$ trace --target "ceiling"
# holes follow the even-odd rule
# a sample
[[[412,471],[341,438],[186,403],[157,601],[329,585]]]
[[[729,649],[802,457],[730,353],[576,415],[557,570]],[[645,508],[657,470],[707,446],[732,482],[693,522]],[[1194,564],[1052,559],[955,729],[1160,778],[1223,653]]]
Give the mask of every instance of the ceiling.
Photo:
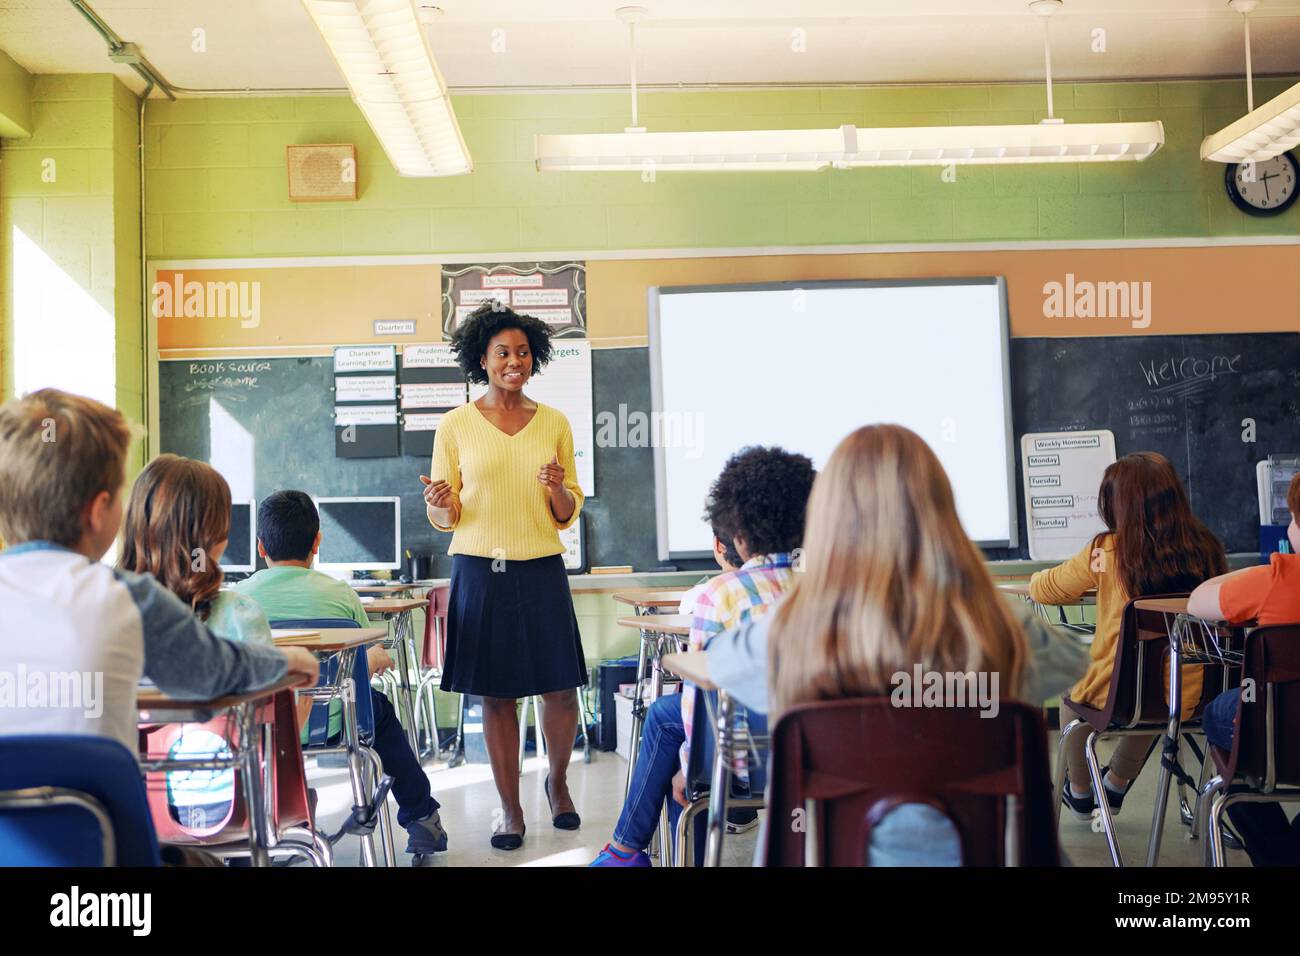
[[[637,33],[639,81],[644,85],[891,83],[1034,81],[1043,79],[1042,25],[1022,0],[643,0],[649,13]],[[123,39],[135,43],[173,86],[194,89],[343,88],[342,78],[299,0],[86,0],[91,8]],[[452,89],[622,86],[628,81],[628,29],[613,16],[620,0],[435,0],[443,12],[431,28],[431,45],[447,82]],[[1245,72],[1241,20],[1222,0],[1069,0],[1052,22],[1054,76],[1061,81],[1236,76]],[[114,72],[138,93],[144,85],[131,70],[108,61],[103,40],[67,0],[0,0],[0,47],[32,73]],[[1261,74],[1300,74],[1300,0],[1264,0],[1251,18],[1255,72]],[[1096,29],[1105,30],[1105,53],[1091,51]],[[204,30],[205,52],[193,50],[196,29]]]

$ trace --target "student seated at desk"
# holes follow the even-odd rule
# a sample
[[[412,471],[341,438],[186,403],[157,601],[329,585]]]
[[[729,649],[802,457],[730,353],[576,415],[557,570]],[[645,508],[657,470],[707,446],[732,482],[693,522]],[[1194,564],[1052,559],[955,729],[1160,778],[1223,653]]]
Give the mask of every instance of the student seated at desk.
[[[1070,691],[1069,698],[1093,708],[1104,707],[1109,691],[1124,606],[1132,599],[1148,595],[1190,591],[1198,582],[1227,570],[1225,547],[1192,512],[1186,493],[1170,461],[1156,452],[1128,454],[1110,465],[1104,473],[1098,496],[1098,511],[1107,528],[1064,564],[1034,574],[1029,582],[1032,600],[1045,605],[1070,604],[1089,590],[1096,589],[1096,627],[1088,670]],[[1123,736],[1112,753],[1110,765],[1102,768],[1104,788],[1112,816],[1119,814],[1126,792],[1140,772],[1156,740],[1156,735]],[[1061,799],[1077,819],[1090,822],[1097,802],[1089,781],[1085,755],[1086,733],[1071,734],[1066,755],[1068,772]],[[1183,719],[1189,718],[1202,692],[1201,667],[1189,666],[1183,669]],[[1063,730],[1077,715],[1063,704],[1060,721]]]
[[[45,678],[50,696],[44,705],[0,709],[0,734],[86,734],[116,739],[134,753],[138,750],[136,697],[142,675],[151,679],[164,694],[198,701],[262,688],[290,675],[306,686],[317,680],[319,664],[308,651],[232,643],[216,636],[179,600],[151,577],[97,563],[113,544],[122,526],[126,457],[132,436],[122,414],[93,400],[46,388],[0,406],[0,535],[9,546],[0,553],[0,603],[6,635],[0,642],[0,671]],[[56,677],[70,672],[84,675],[77,700],[60,699],[67,688]]]
[[[715,684],[751,710],[768,714],[773,727],[781,711],[798,704],[849,698],[892,696],[898,674],[911,675],[917,663],[927,672],[990,672],[997,675],[999,697],[1039,703],[1062,690],[1084,670],[1086,650],[1066,634],[1045,624],[1021,602],[1011,603],[997,592],[979,550],[965,535],[957,513],[950,483],[936,455],[920,437],[899,425],[876,425],[859,429],[840,442],[814,485],[808,505],[802,568],[773,612],[714,639],[707,648],[709,673]],[[872,866],[961,865],[960,842],[950,820],[928,805],[904,804],[872,829],[870,859]]]
[[[1253,620],[1260,626],[1300,624],[1300,493],[1300,474],[1292,478],[1287,499],[1292,518],[1286,533],[1293,553],[1272,553],[1269,564],[1243,569],[1202,582],[1191,594],[1187,610],[1198,617],[1238,624]],[[1300,815],[1289,822],[1280,803],[1241,802],[1229,806],[1226,812],[1240,835],[1254,866],[1300,866]],[[1234,730],[1241,706],[1240,687],[1221,693],[1205,709],[1201,720],[1209,743],[1230,752]]]
[[[128,572],[148,574],[178,597],[218,637],[273,647],[270,624],[256,603],[230,590],[221,590],[224,574],[218,562],[226,550],[230,526],[231,493],[226,481],[210,464],[166,453],[153,460],[137,478],[128,504],[119,567]],[[234,797],[234,770],[182,771],[167,774],[168,805],[174,818],[184,827],[201,830],[218,824],[229,813]],[[219,743],[208,730],[186,730],[175,744],[172,756],[195,756],[211,752]],[[311,698],[303,697],[298,711],[302,723],[311,709]]]
[[[792,576],[792,554],[802,539],[805,509],[815,474],[810,458],[775,448],[752,447],[741,450],[728,461],[710,489],[705,516],[715,531],[715,556],[723,566],[727,548],[718,545],[730,541],[741,565],[709,580],[694,597],[689,641],[692,649],[699,649],[717,634],[764,614],[783,593]],[[680,693],[661,697],[648,708],[643,727],[641,744],[628,795],[611,840],[591,866],[650,866],[646,852],[665,801],[669,800],[670,822],[675,826],[685,802],[684,791],[695,688],[685,683]]]
[[[303,491],[281,490],[270,495],[259,505],[257,521],[258,552],[269,565],[235,586],[236,593],[255,602],[270,621],[310,619],[351,619],[363,626],[370,626],[365,609],[354,588],[311,567],[321,541],[319,515],[311,498]],[[423,857],[447,850],[447,835],[441,824],[438,802],[433,798],[428,780],[387,697],[369,687],[375,722],[373,744],[387,774],[393,777],[392,792],[399,805],[398,821],[408,832],[407,852]],[[371,674],[393,664],[384,650],[373,647],[368,657]],[[328,734],[334,740],[341,732],[341,721],[336,724],[332,710]]]

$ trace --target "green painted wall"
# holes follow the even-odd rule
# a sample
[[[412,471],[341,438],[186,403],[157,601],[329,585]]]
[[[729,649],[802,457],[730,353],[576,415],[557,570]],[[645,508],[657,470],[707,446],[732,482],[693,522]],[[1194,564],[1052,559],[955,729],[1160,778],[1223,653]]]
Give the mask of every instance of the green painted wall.
[[[0,137],[21,138],[31,135],[33,127],[31,101],[33,80],[27,72],[2,50],[0,50]]]
[[[1057,85],[1057,114],[1069,121],[1164,120],[1168,144],[1145,164],[960,167],[956,183],[942,183],[939,169],[874,169],[772,174],[662,173],[650,184],[637,173],[536,173],[532,161],[535,132],[618,131],[629,121],[625,94],[472,95],[455,97],[455,107],[476,166],[473,175],[439,180],[405,180],[396,176],[357,110],[346,97],[151,101],[146,122],[150,256],[168,258],[551,250],[601,250],[922,241],[1045,240],[1296,233],[1300,208],[1276,219],[1249,219],[1229,204],[1222,190],[1223,166],[1199,161],[1200,140],[1245,112],[1241,81]],[[641,121],[652,130],[857,125],[1028,123],[1044,116],[1045,94],[1040,84],[909,88],[653,93],[642,95]],[[359,155],[359,202],[292,205],[287,198],[283,148],[289,143],[356,142]],[[1257,101],[1273,96],[1293,81],[1258,82]]]

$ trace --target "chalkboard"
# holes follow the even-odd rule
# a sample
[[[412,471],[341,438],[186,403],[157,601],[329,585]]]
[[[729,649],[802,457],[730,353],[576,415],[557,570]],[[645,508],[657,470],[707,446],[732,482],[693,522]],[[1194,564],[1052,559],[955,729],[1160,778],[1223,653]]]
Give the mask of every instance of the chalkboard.
[[[252,494],[258,501],[277,489],[296,488],[319,497],[401,495],[403,549],[435,555],[434,575],[450,574],[450,561],[445,554],[451,536],[433,530],[425,519],[418,474],[427,473],[428,461],[410,457],[347,459],[335,458],[332,419],[332,358],[318,357],[160,362],[160,450],[211,461],[213,440],[226,447],[251,445]],[[653,486],[653,448],[595,448],[596,496],[585,504],[583,516],[588,566],[631,564],[640,571],[657,567]],[[650,393],[647,349],[592,350],[593,408],[617,411],[620,402],[632,410],[650,411]]]
[[[1255,463],[1269,454],[1300,451],[1300,333],[1262,333],[1225,335],[1013,339],[1011,343],[1013,411],[1016,438],[1028,431],[1108,428],[1114,433],[1117,456],[1148,449],[1168,456],[1189,490],[1193,509],[1223,541],[1229,552],[1257,552],[1259,539]],[[1020,513],[1024,516],[1023,477],[1016,473]],[[1023,546],[1021,552],[997,556],[1027,556]]]
[[[1168,456],[1187,484],[1195,510],[1224,541],[1229,551],[1249,552],[1259,548],[1255,462],[1271,453],[1300,453],[1300,333],[1021,339],[1011,340],[1013,414],[1016,448],[1024,432],[1108,428],[1115,434],[1117,454],[1151,449]],[[278,488],[299,488],[319,496],[401,495],[403,511],[403,548],[435,555],[435,575],[450,573],[445,551],[451,536],[435,532],[425,521],[418,476],[428,465],[411,457],[360,460],[335,458],[331,425],[332,371],[330,358],[276,358],[218,363],[179,361],[160,362],[161,449],[209,461],[216,402],[218,432],[228,415],[252,443],[254,495],[258,500]],[[657,567],[652,447],[601,447],[601,416],[651,410],[647,348],[593,349],[593,403],[597,434],[594,461],[597,496],[586,502],[584,517],[589,565],[629,564],[641,571]],[[1020,549],[989,549],[989,558],[1025,558],[1028,554],[1022,533]],[[1020,520],[1024,521],[1023,480],[1017,463],[1016,483]],[[1243,441],[1244,419],[1254,420],[1254,442]]]

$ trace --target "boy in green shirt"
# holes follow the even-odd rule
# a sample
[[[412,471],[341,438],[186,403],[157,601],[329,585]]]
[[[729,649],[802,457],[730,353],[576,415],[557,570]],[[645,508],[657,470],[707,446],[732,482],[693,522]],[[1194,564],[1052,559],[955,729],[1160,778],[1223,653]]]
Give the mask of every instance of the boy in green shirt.
[[[365,607],[350,585],[311,568],[321,540],[319,516],[312,499],[302,491],[277,491],[261,502],[258,512],[258,552],[269,565],[234,587],[239,594],[257,603],[270,621],[306,619],[351,619],[364,626],[369,625]],[[393,777],[392,792],[399,805],[398,821],[408,832],[407,852],[416,855],[417,865],[432,853],[447,850],[447,836],[440,822],[438,802],[432,796],[429,780],[412,750],[391,703],[381,694],[369,687],[375,720],[374,745],[386,773]],[[371,647],[367,654],[370,674],[392,667],[392,662],[383,648]],[[341,731],[341,720],[331,711],[328,731],[332,740]]]

